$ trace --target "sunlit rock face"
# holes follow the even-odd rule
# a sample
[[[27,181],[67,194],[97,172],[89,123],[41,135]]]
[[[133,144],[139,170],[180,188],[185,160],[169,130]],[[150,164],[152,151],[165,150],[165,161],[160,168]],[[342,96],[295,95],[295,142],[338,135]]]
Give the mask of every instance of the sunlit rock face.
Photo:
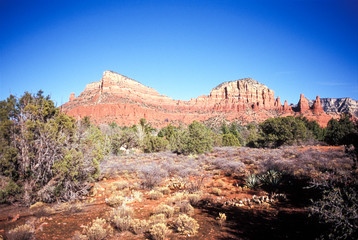
[[[324,112],[319,97],[317,97],[312,106],[309,106],[309,102],[302,93],[297,108],[293,108],[285,101],[283,106],[279,97],[275,98],[273,90],[251,78],[246,78],[234,81],[225,82],[212,89],[209,95],[204,95],[187,101],[175,100],[160,94],[155,90],[127,77],[111,71],[105,71],[100,81],[91,83],[86,86],[84,91],[77,97],[72,93],[68,102],[61,106],[62,111],[78,119],[89,116],[94,123],[108,123],[115,122],[122,126],[129,126],[138,123],[141,118],[146,118],[154,127],[161,127],[171,123],[175,125],[184,124],[190,124],[193,120],[206,121],[213,118],[225,119],[231,121],[241,121],[244,123],[253,122],[251,121],[260,122],[272,117],[285,116],[297,116],[302,115],[318,121],[320,125],[325,126],[331,117]]]

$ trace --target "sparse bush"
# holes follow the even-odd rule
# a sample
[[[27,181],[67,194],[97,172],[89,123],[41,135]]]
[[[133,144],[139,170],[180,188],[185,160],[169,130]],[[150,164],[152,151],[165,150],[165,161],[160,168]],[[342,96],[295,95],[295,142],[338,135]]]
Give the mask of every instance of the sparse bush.
[[[330,189],[324,191],[322,199],[315,201],[310,209],[310,214],[318,216],[321,222],[328,224],[329,228],[328,232],[321,236],[324,239],[355,239],[358,234],[358,223],[357,219],[358,207],[358,203],[357,184],[353,187],[349,186],[338,187],[330,184]]]
[[[141,202],[143,199],[143,193],[138,191],[134,191],[132,194],[134,201],[136,201]]]
[[[201,189],[204,185],[210,175],[208,174],[203,174],[203,175],[192,177],[190,182],[187,185],[187,191],[191,193],[197,192],[201,190]]]
[[[89,225],[85,227],[83,231],[84,235],[86,235],[89,240],[102,240],[112,234],[112,230],[105,220],[100,218],[97,218],[91,222]]]
[[[160,223],[164,223],[166,222],[166,218],[164,214],[154,214],[156,215],[152,215],[149,219],[149,223],[150,225],[154,225]]]
[[[149,198],[152,200],[157,200],[163,197],[163,193],[160,192],[155,190],[151,190],[149,193]]]
[[[194,194],[189,194],[188,196],[188,200],[192,206],[197,206],[201,198],[201,195],[197,193],[192,193]]]
[[[116,196],[112,196],[106,199],[106,204],[110,206],[111,207],[118,207],[122,205],[124,201],[124,198],[122,196],[114,195]]]
[[[37,202],[29,207],[33,215],[35,215],[37,217],[43,217],[48,216],[54,214],[55,210],[46,204],[42,202]]]
[[[114,216],[111,221],[118,230],[123,232],[124,231],[129,231],[132,225],[132,223],[133,219],[129,216],[123,216],[123,217],[116,215],[118,216]]]
[[[217,220],[219,225],[222,226],[223,226],[226,221],[227,218],[225,213],[222,213],[220,212],[218,217],[215,219]]]
[[[211,191],[214,195],[220,196],[222,194],[222,190],[218,188],[212,188]]]
[[[153,165],[147,165],[142,167],[140,173],[141,173],[140,176],[142,179],[142,186],[145,188],[151,189],[161,183],[162,179],[168,176],[168,172],[162,169],[157,165],[155,164],[151,164]]]
[[[142,234],[142,233],[147,231],[149,227],[149,223],[145,220],[135,219],[132,220],[131,230],[133,233],[139,235],[137,234]]]
[[[178,202],[182,201],[183,200],[187,198],[185,197],[187,197],[185,193],[181,192],[176,192],[176,194],[175,192],[171,198],[171,202],[175,203]]]
[[[169,232],[169,230],[167,226],[163,223],[157,223],[151,227],[149,231],[150,233],[151,238],[154,240],[164,240],[166,236]]]
[[[28,224],[24,224],[24,225],[17,226],[17,227],[9,231],[7,235],[7,239],[12,240],[29,240],[33,238],[35,233],[35,231],[34,227]]]
[[[180,212],[191,215],[194,213],[194,209],[188,201],[185,200],[183,201],[178,204],[178,206],[180,210]]]
[[[219,187],[223,187],[225,185],[223,181],[220,179],[214,182],[214,186]]]
[[[159,191],[165,195],[171,194],[169,193],[171,192],[169,187],[162,187],[157,190]]]
[[[120,181],[118,182],[114,182],[113,185],[115,189],[116,190],[122,190],[129,187],[129,183],[126,181]]]
[[[87,236],[86,236],[82,234],[81,233],[80,231],[76,231],[73,237],[72,236],[72,240],[88,240]]]
[[[161,213],[165,215],[168,218],[172,217],[174,214],[174,208],[170,206],[164,204],[160,204],[156,209],[156,211],[155,209],[156,214],[161,214]]]
[[[122,217],[132,217],[134,216],[134,212],[133,208],[126,206],[121,206],[119,207],[115,209],[114,208],[112,212],[111,213],[111,218],[114,218],[115,216]]]
[[[197,232],[199,228],[199,225],[196,220],[190,217],[185,214],[181,214],[175,221],[174,224],[176,231],[177,231],[181,234],[186,235],[195,235]]]
[[[62,203],[58,208],[59,210],[64,212],[67,213],[77,213],[82,211],[83,209],[83,205],[81,203],[77,203],[65,202],[67,203]]]
[[[225,175],[229,175],[228,176],[235,174],[236,175],[243,173],[246,167],[244,166],[246,165],[239,161],[233,161],[229,159],[221,158],[216,159],[210,160],[210,161],[216,168],[221,169],[224,171]]]

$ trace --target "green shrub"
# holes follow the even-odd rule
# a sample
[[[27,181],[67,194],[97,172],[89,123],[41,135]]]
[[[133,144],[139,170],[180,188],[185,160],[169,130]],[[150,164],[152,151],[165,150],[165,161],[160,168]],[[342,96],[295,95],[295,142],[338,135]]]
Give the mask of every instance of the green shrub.
[[[177,128],[170,124],[167,126],[162,128],[158,133],[158,137],[165,137],[166,139],[170,139],[171,137],[177,129]]]
[[[15,182],[8,178],[2,177],[2,179],[0,175],[1,180],[0,178],[0,203],[10,203],[14,202],[16,198],[20,195],[22,191],[21,189]]]
[[[196,220],[190,217],[185,214],[182,214],[175,220],[174,225],[175,229],[181,234],[186,235],[195,235],[197,232],[199,228],[199,225]]]
[[[231,133],[227,133],[222,136],[222,145],[225,146],[240,146],[240,142],[239,141],[235,135]]]
[[[326,132],[326,129],[321,127],[320,126],[317,122],[318,121],[313,120],[309,120],[305,117],[299,117],[299,119],[303,121],[307,128],[312,134],[316,140],[317,139],[319,141],[324,141]]]
[[[170,141],[171,150],[177,153],[181,154],[185,154],[187,155],[192,153],[196,154],[200,154],[206,152],[212,151],[213,144],[212,131],[202,124],[197,121],[195,121],[189,125],[187,130],[181,129],[177,131],[171,136]]]
[[[99,163],[109,151],[109,141],[96,126],[91,125],[89,121],[81,121],[78,125],[73,118],[61,112],[49,97],[42,96],[44,92],[40,91],[34,95],[27,92],[20,98],[11,96],[5,101],[0,101],[0,175],[8,177],[17,185],[22,187],[22,192],[18,191],[17,187],[11,183],[9,191],[1,191],[0,202],[4,197],[15,198],[28,205],[37,200],[48,202],[73,200],[82,195],[87,194],[90,187],[88,183],[96,179],[99,175]],[[13,144],[20,141],[22,144]]]
[[[158,152],[167,150],[169,144],[168,140],[164,139],[165,138],[155,136],[147,135],[144,139],[142,145],[142,147],[143,151],[147,153]]]
[[[172,151],[179,154],[188,154],[190,153],[188,148],[189,136],[189,131],[186,129],[179,129],[173,133],[169,140],[170,144],[170,147],[171,151]]]
[[[357,126],[358,122],[354,123],[350,118],[351,117],[347,114],[342,114],[337,122],[337,120],[332,118],[328,123],[326,129],[326,133],[325,140],[328,144],[335,145],[346,145],[353,144],[353,139],[357,139],[357,137],[353,138],[352,133],[353,135],[357,134],[357,129],[355,129],[355,123]]]

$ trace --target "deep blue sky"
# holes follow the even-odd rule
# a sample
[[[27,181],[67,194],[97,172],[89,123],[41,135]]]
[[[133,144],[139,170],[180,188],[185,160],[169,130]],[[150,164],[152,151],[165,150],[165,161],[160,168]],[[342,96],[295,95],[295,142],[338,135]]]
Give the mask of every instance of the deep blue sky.
[[[155,89],[160,93],[176,99],[186,100],[203,95],[208,95],[211,89],[223,82],[250,77],[266,85],[275,91],[275,96],[280,96],[282,103],[286,98],[289,103],[297,103],[301,92],[310,99],[317,97],[349,97],[358,100],[358,1],[330,0],[235,1],[219,0],[190,1],[184,0],[149,1],[65,0],[22,1],[12,0],[0,0],[0,81],[1,85],[0,100],[6,99],[10,93],[20,96],[26,91],[35,92],[41,89],[51,96],[58,106],[66,102],[71,92],[75,92],[77,97],[84,89],[86,84],[100,80],[104,70],[111,70],[127,76]]]

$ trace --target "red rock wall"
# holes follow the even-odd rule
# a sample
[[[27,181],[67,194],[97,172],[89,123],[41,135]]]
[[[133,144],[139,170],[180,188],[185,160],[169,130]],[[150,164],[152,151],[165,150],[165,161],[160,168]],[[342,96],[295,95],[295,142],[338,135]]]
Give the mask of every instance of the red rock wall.
[[[69,102],[61,106],[63,112],[78,119],[88,116],[96,123],[106,123],[115,122],[121,125],[129,126],[138,123],[141,118],[145,118],[156,127],[161,127],[166,125],[170,122],[177,125],[181,123],[188,124],[195,120],[204,121],[214,117],[219,117],[229,120],[240,120],[244,122],[249,122],[253,121],[260,122],[268,118],[272,117],[303,114],[311,119],[318,120],[322,126],[326,125],[330,117],[324,113],[318,96],[311,109],[306,98],[305,99],[302,93],[298,105],[298,111],[296,112],[285,102],[282,107],[280,98],[275,99],[274,91],[254,80],[249,78],[223,83],[213,89],[208,96],[201,96],[195,99],[188,101],[177,101],[160,94],[155,90],[145,86],[134,80],[110,71],[105,71],[101,81],[88,84],[83,92],[76,99],[74,94],[71,94]]]

